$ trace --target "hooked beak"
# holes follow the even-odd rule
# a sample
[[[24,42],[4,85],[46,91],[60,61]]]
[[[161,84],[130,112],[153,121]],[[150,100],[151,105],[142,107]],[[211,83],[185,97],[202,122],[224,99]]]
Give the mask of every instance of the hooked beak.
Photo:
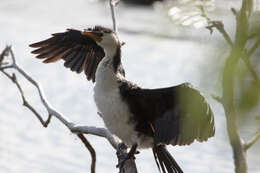
[[[99,34],[94,32],[89,31],[85,31],[84,30],[83,35],[90,37],[92,39],[97,42],[101,42],[102,39],[101,36],[97,35]]]

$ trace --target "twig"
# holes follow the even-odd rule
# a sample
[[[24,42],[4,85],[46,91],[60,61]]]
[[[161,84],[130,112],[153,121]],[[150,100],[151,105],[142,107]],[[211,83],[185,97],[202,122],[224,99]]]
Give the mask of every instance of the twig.
[[[7,56],[8,50],[7,52],[8,47],[6,47],[0,55],[0,68],[2,65],[2,63],[5,56]]]
[[[111,15],[113,24],[113,28],[114,32],[118,33],[116,32],[118,32],[117,26],[115,13],[115,9],[116,5],[121,1],[119,0],[109,0],[109,3],[111,11]]]
[[[91,173],[95,173],[96,161],[96,153],[94,149],[87,139],[85,137],[83,134],[79,134],[77,135],[84,144],[87,149],[88,147],[88,149],[91,154],[92,161],[91,164]]]
[[[248,52],[248,57],[252,57],[251,56],[260,45],[260,40],[259,38]]]
[[[210,19],[209,24],[209,26],[205,27],[210,30],[210,34],[211,33],[213,32],[213,28],[215,28],[220,32],[227,42],[232,48],[233,44],[233,43],[230,37],[226,31],[224,27],[224,24],[220,21],[211,21]]]
[[[255,144],[257,141],[258,140],[260,139],[260,128],[257,133],[256,132],[255,136],[251,137],[253,138],[249,140],[244,144],[244,150],[248,150],[251,146]]]
[[[233,44],[233,43],[229,35],[226,31],[224,27],[224,23],[223,25],[222,21],[214,21],[208,17],[205,10],[203,6],[200,6],[199,10],[200,8],[202,15],[202,17],[203,15],[206,19],[208,23],[208,26],[206,26],[206,30],[207,28],[210,32],[211,35],[213,32],[213,28],[216,28],[223,36],[227,42],[232,48]]]

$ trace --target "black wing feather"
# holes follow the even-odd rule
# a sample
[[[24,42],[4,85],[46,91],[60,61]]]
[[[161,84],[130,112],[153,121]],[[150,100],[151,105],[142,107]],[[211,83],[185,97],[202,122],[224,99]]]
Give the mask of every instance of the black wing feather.
[[[213,113],[209,105],[201,94],[187,83],[177,86],[167,88],[155,89],[142,89],[128,82],[121,82],[120,90],[123,100],[127,102],[130,110],[134,116],[133,118],[136,122],[136,130],[141,134],[155,137],[154,138],[155,144],[189,145],[195,140],[202,141],[206,141],[207,139],[215,134],[215,130]]]
[[[65,32],[52,34],[51,38],[29,45],[31,46],[29,47],[38,48],[31,53],[38,54],[35,58],[44,59],[43,63],[48,63],[55,62],[61,59],[65,60],[64,66],[71,69],[72,71],[76,71],[78,73],[85,71],[86,76],[88,80],[95,81],[95,75],[98,63],[100,62],[105,55],[103,49],[97,45],[95,41],[85,35],[81,31],[70,29]]]
[[[196,90],[189,85],[185,84],[172,88],[173,97],[172,108],[158,118],[154,121],[155,135],[155,139],[156,143],[160,143],[176,145],[188,145],[197,140],[201,142],[206,140],[210,137],[214,136],[215,132],[214,120],[213,113],[210,107],[203,96]]]

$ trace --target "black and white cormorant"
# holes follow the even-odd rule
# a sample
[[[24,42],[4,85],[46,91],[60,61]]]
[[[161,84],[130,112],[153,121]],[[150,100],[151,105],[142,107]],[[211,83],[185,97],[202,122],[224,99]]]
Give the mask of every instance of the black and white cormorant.
[[[36,43],[29,45],[37,49],[31,52],[37,54],[36,58],[43,59],[45,63],[55,62],[61,59],[65,61],[64,66],[78,73],[84,72],[87,79],[95,82],[94,91],[94,99],[99,112],[101,113],[105,124],[109,131],[117,136],[128,146],[135,148],[152,148],[157,165],[163,172],[174,173],[181,173],[183,172],[176,162],[167,150],[165,145],[188,145],[196,140],[202,142],[215,135],[215,130],[213,113],[209,105],[201,94],[187,83],[166,88],[152,89],[144,89],[126,79],[124,70],[121,63],[121,44],[116,33],[110,29],[99,26],[83,31],[69,29],[65,32],[52,34],[52,38]]]

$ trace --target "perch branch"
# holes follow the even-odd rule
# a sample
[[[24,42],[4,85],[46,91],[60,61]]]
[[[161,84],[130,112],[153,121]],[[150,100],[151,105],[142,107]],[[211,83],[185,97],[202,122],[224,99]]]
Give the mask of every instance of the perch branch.
[[[91,173],[95,173],[96,161],[96,154],[94,149],[86,138],[83,134],[89,134],[106,138],[110,143],[113,147],[115,149],[121,154],[125,154],[126,152],[125,150],[121,151],[118,148],[119,143],[108,130],[104,128],[100,128],[89,126],[80,126],[73,123],[65,116],[54,109],[48,102],[42,89],[41,88],[40,84],[31,77],[16,63],[16,59],[13,52],[11,48],[7,46],[0,56],[1,63],[3,59],[9,55],[7,54],[11,54],[12,64],[7,66],[3,66],[2,62],[0,65],[0,71],[14,83],[17,87],[19,91],[23,101],[23,105],[27,107],[38,119],[44,127],[47,127],[50,122],[52,116],[56,117],[59,120],[73,133],[77,134],[77,137],[83,142],[85,146],[89,151],[91,155],[92,160],[91,167]],[[16,70],[37,88],[41,101],[46,109],[49,115],[46,121],[44,121],[41,115],[35,110],[31,104],[27,101],[22,88],[17,79],[15,74],[11,75],[4,71],[9,68]],[[125,164],[123,168],[130,173],[137,173],[135,162],[131,159],[129,159],[129,164]],[[121,159],[118,157],[119,161]]]

